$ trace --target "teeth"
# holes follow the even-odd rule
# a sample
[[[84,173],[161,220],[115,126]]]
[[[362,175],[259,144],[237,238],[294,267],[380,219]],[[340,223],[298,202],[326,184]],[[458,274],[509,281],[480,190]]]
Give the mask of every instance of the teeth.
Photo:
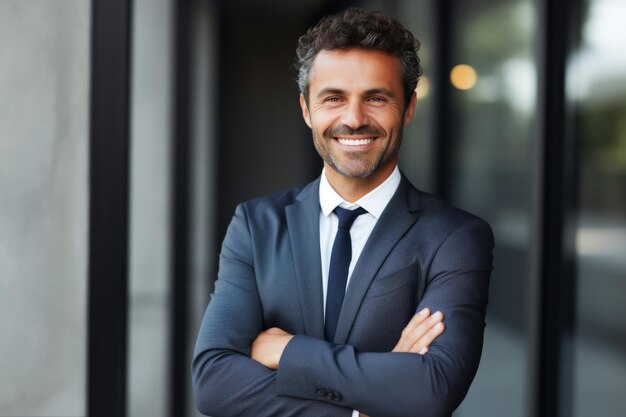
[[[338,138],[339,143],[343,145],[353,146],[366,145],[370,143],[374,140],[373,138],[363,139],[352,139]]]

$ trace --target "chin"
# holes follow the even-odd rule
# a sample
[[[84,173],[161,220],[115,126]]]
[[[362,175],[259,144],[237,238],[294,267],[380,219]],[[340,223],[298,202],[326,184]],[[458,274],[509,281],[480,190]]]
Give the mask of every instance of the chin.
[[[366,179],[374,175],[377,171],[377,167],[368,167],[370,168],[348,169],[334,169],[339,173],[344,176],[349,178],[360,179]]]

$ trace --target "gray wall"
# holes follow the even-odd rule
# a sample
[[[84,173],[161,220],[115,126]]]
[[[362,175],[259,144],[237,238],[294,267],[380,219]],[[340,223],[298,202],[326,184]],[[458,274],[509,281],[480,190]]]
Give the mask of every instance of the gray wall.
[[[90,10],[89,2],[78,0],[0,0],[0,416],[77,416],[85,414],[86,370],[86,326],[88,171],[88,110]]]

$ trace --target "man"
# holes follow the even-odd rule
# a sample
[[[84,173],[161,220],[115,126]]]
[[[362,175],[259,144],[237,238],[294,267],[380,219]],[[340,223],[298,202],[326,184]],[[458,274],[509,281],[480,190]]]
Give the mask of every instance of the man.
[[[421,70],[416,53],[419,45],[411,33],[393,19],[382,14],[351,9],[323,19],[299,39],[297,67],[299,71],[300,102],[304,119],[312,131],[314,144],[325,164],[320,178],[306,186],[238,205],[223,242],[217,282],[197,340],[193,364],[194,391],[199,410],[211,416],[359,416],[449,416],[465,396],[476,371],[481,353],[493,240],[489,226],[477,217],[451,207],[431,195],[416,190],[398,170],[397,162],[403,127],[411,121],[415,106],[415,89]]]

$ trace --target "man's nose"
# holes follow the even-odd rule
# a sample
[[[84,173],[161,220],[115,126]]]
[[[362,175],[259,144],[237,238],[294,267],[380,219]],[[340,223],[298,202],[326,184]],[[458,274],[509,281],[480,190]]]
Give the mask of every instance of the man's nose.
[[[362,102],[355,101],[350,103],[346,107],[344,112],[342,116],[342,123],[354,129],[361,127],[368,124],[368,118],[364,106]]]

